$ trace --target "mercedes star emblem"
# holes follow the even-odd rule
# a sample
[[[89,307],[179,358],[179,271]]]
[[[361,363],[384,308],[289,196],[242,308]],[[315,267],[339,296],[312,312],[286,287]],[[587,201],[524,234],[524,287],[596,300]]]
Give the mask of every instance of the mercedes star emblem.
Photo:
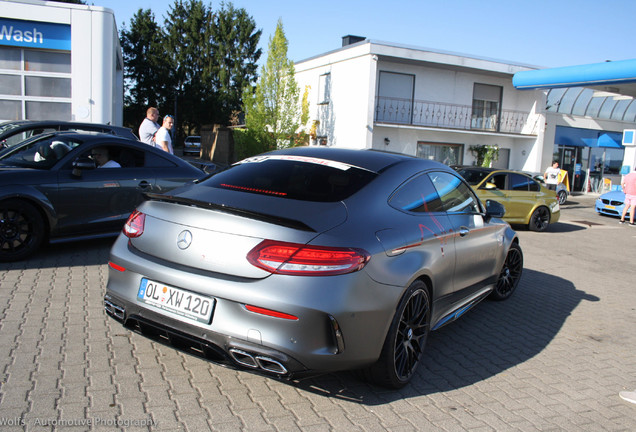
[[[187,230],[184,230],[178,235],[177,240],[177,245],[180,249],[184,250],[186,249],[191,245],[193,237],[191,232]]]

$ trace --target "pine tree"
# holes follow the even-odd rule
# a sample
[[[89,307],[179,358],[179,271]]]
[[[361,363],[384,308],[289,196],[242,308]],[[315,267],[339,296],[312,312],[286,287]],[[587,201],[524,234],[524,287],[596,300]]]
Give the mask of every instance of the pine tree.
[[[136,128],[145,115],[146,109],[150,106],[158,107],[165,104],[165,97],[160,90],[164,86],[161,82],[168,82],[168,73],[159,60],[163,54],[162,42],[163,38],[161,30],[157,24],[151,11],[139,9],[130,22],[130,29],[124,27],[121,32],[121,42],[124,64],[124,76],[126,88],[124,99],[125,110],[124,117],[124,123],[130,127]]]

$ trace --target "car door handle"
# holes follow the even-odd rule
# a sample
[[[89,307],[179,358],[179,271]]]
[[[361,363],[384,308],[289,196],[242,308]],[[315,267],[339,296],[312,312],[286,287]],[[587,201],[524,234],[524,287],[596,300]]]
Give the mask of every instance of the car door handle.
[[[151,183],[145,180],[143,180],[137,185],[142,189],[147,189],[152,187]]]
[[[470,230],[468,228],[464,227],[460,227],[459,231],[459,235],[462,237],[463,237],[469,234]]]

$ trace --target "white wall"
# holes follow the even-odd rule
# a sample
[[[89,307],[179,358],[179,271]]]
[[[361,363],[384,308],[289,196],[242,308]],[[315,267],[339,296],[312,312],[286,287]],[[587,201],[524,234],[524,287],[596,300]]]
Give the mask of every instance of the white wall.
[[[122,57],[114,14],[111,10],[103,7],[28,0],[2,1],[2,17],[23,20],[67,24],[71,26],[71,84],[72,88],[71,111],[73,120],[80,121],[121,125],[123,121],[123,71],[117,67],[117,63],[122,64]]]
[[[510,167],[540,172],[541,152],[537,151],[538,144],[537,135],[516,136],[487,132],[427,128],[405,125],[374,125],[377,83],[380,71],[402,73],[415,75],[414,99],[471,106],[474,83],[497,85],[503,87],[502,109],[529,112],[534,134],[542,136],[545,119],[537,107],[545,106],[545,95],[541,92],[530,91],[522,92],[512,87],[512,75],[503,74],[500,69],[507,71],[506,67],[488,62],[467,63],[491,68],[481,73],[474,70],[460,70],[436,63],[413,62],[412,50],[394,49],[367,43],[363,43],[340,49],[296,64],[296,77],[302,92],[307,84],[311,87],[309,95],[311,120],[317,119],[321,121],[317,134],[329,136],[328,145],[359,148],[372,148],[416,155],[418,142],[462,144],[464,148],[464,163],[472,164],[472,157],[468,149],[470,145],[497,145],[501,148],[510,149]],[[331,99],[329,105],[317,105],[319,76],[326,73],[331,75]],[[385,56],[398,52],[408,58],[395,60]],[[458,62],[455,56],[441,56],[443,60]],[[384,139],[389,137],[390,145],[386,145]]]

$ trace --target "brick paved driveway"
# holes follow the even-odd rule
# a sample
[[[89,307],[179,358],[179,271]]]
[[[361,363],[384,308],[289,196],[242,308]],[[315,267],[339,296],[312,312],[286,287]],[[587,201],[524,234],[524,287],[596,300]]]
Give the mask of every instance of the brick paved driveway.
[[[331,374],[290,383],[226,367],[134,334],[104,315],[102,300],[107,278],[107,261],[110,240],[49,247],[27,262],[0,265],[0,430],[45,430],[266,431],[412,431],[417,430],[472,431],[533,430],[576,431],[636,431],[636,406],[622,401],[617,395],[620,390],[636,388],[636,228],[619,226],[616,220],[595,215],[590,197],[572,197],[564,207],[562,221],[545,234],[519,230],[525,257],[525,272],[517,293],[507,303],[484,302],[459,321],[430,335],[425,361],[411,385],[398,392],[371,387],[350,373]]]

